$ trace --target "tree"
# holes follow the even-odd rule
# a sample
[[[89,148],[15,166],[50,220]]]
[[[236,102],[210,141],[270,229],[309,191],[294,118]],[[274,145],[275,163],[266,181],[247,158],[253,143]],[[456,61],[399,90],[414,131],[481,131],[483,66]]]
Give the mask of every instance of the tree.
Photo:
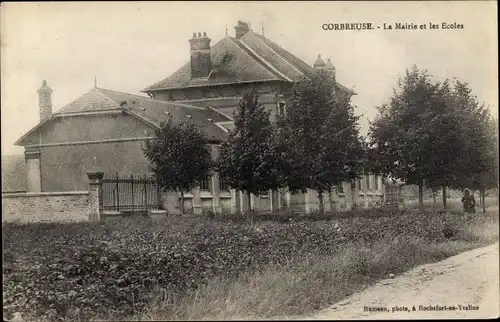
[[[282,168],[284,181],[292,193],[299,191],[306,192],[307,188],[315,190],[318,194],[319,202],[319,211],[323,213],[323,195],[336,185],[357,178],[360,167],[360,160],[363,155],[363,148],[359,134],[358,117],[354,115],[354,109],[349,99],[341,99],[335,95],[335,81],[328,72],[319,72],[311,77],[301,79],[294,84],[293,92],[287,105],[286,117],[278,121],[281,146],[285,147],[284,158],[286,165]]]
[[[280,168],[282,159],[275,137],[276,130],[269,119],[269,113],[258,101],[258,95],[254,93],[245,93],[240,101],[238,109],[234,117],[235,128],[229,132],[228,138],[222,143],[220,157],[217,169],[220,175],[228,184],[231,188],[246,192],[247,198],[247,209],[251,210],[250,194],[258,195],[264,191],[279,189],[282,185]]]
[[[189,191],[199,185],[202,179],[209,175],[210,168],[213,166],[207,140],[200,132],[198,127],[193,124],[187,123],[180,123],[176,124],[171,120],[161,124],[160,128],[155,131],[155,137],[150,141],[146,142],[146,146],[143,151],[146,157],[148,158],[159,185],[164,192],[171,191],[179,192],[181,196],[181,203],[180,205],[181,213],[184,214],[184,193]]]
[[[467,84],[455,81],[452,89],[448,80],[442,83],[432,83],[426,70],[421,71],[414,66],[411,71],[407,71],[404,79],[400,79],[389,104],[379,107],[379,113],[370,127],[371,144],[375,147],[380,163],[386,172],[411,184],[418,184],[420,209],[423,209],[423,185],[435,191],[442,186],[443,205],[446,210],[446,187],[461,187],[472,184],[471,180],[477,180],[490,168],[491,158],[487,156],[492,145],[487,143],[488,132],[486,131],[489,115],[484,107],[478,104]]]
[[[419,188],[419,206],[423,211],[423,189],[425,180],[435,173],[433,168],[440,155],[447,152],[443,150],[436,155],[437,148],[430,152],[436,142],[436,136],[433,129],[428,123],[439,124],[442,119],[434,109],[438,98],[439,85],[433,84],[427,71],[421,71],[415,65],[411,71],[407,70],[404,78],[398,80],[398,87],[394,91],[389,103],[378,107],[378,114],[373,122],[371,122],[369,131],[370,143],[376,154],[378,163],[385,174],[403,180],[407,184],[417,184]]]

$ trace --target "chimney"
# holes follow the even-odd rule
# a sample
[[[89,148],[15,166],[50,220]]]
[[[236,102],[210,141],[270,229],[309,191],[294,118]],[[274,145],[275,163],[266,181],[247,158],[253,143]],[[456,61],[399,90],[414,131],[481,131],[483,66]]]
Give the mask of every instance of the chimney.
[[[49,117],[52,113],[52,101],[51,99],[52,89],[47,86],[47,84],[46,80],[43,80],[42,85],[38,90],[39,99],[40,121],[42,121]]]
[[[313,67],[316,69],[320,70],[325,69],[326,66],[323,60],[322,59],[320,54],[318,54],[318,57],[316,61],[314,62]]]
[[[191,78],[204,78],[208,77],[210,72],[212,68],[210,43],[211,39],[207,37],[206,32],[200,33],[202,32],[198,32],[198,36],[196,33],[193,33],[193,38],[189,40],[190,44],[191,58]]]
[[[330,73],[334,78],[335,76],[335,67],[332,63],[330,57],[329,59],[328,57],[327,62],[325,65],[325,69],[330,72]]]
[[[248,24],[239,20],[237,26],[235,26],[236,36],[237,39],[239,39],[247,33],[250,29]]]

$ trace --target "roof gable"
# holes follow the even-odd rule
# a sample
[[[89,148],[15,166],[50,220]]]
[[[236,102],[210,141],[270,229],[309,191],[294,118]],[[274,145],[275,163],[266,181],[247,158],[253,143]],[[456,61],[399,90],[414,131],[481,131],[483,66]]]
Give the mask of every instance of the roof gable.
[[[100,88],[94,88],[78,98],[74,101],[66,105],[48,118],[42,121],[16,141],[15,145],[22,145],[26,138],[35,132],[42,129],[43,125],[60,117],[75,115],[86,115],[100,113],[109,113],[119,111],[124,112],[158,129],[161,123],[167,121],[171,118],[175,122],[190,122],[198,125],[208,138],[219,140],[225,138],[226,134],[220,127],[216,126],[214,122],[221,122],[230,121],[230,118],[212,109],[200,107],[184,104],[167,102],[153,99],[143,96],[131,94]]]

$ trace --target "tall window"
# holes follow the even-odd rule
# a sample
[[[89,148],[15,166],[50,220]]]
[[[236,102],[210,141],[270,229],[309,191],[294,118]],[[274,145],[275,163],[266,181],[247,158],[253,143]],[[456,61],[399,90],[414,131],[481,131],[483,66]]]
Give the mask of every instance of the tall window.
[[[286,112],[285,107],[285,103],[283,102],[279,102],[278,105],[278,115],[283,116],[284,116]]]
[[[337,188],[337,192],[340,193],[344,193],[343,184],[344,183],[341,183],[336,186]]]
[[[222,178],[221,177],[219,182],[220,184],[220,190],[229,190],[230,188],[226,181]]]
[[[206,176],[201,182],[200,189],[202,190],[211,191],[211,176]]]
[[[358,179],[357,182],[358,180],[358,188],[361,192],[363,190],[362,183],[362,179]]]
[[[375,190],[377,190],[377,192],[380,188],[378,177],[377,175],[374,176],[375,180]]]

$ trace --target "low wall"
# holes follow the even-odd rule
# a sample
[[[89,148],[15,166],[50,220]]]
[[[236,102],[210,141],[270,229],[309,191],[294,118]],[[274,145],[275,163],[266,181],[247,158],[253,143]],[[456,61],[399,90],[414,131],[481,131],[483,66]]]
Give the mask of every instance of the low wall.
[[[56,222],[85,221],[89,220],[89,191],[75,191],[73,192],[52,192],[30,193],[8,193],[2,194],[2,222],[12,222],[16,221],[24,223],[29,222]]]

